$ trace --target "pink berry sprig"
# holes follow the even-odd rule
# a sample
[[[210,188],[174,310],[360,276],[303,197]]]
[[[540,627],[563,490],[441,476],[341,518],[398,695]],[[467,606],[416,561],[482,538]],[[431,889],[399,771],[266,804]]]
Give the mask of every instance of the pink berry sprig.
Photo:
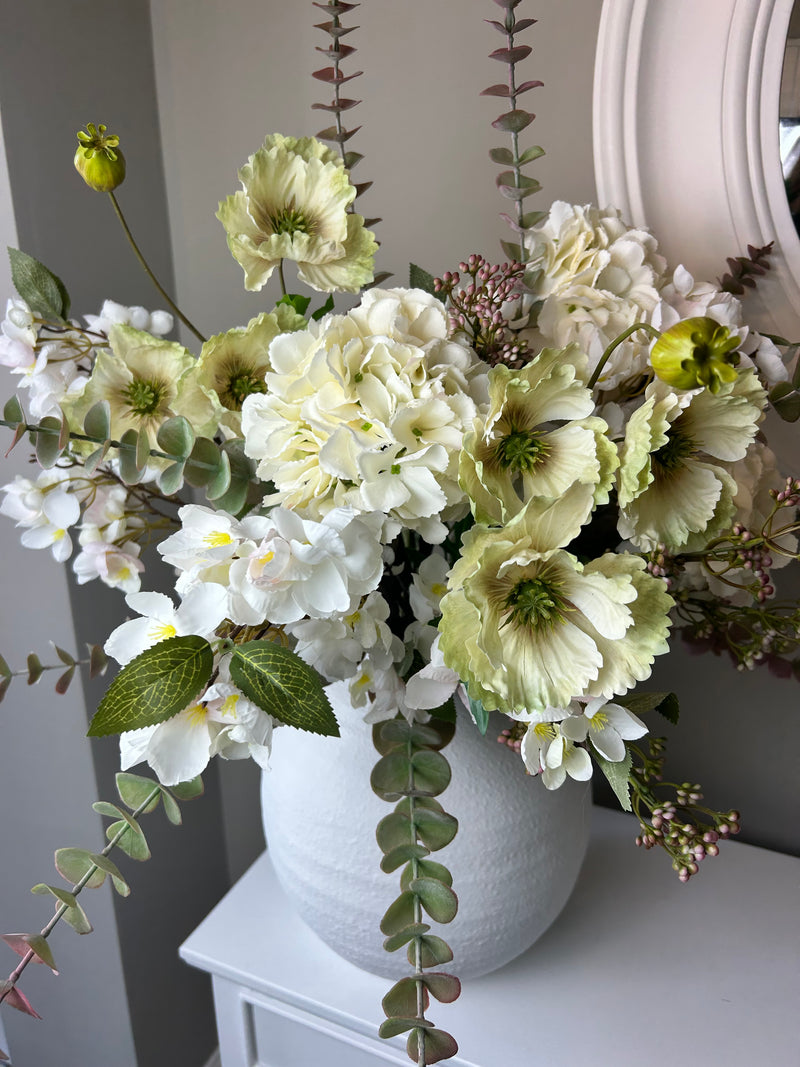
[[[680,784],[663,781],[665,738],[653,737],[650,741],[650,751],[647,755],[635,746],[630,746],[632,752],[640,757],[641,763],[633,766],[630,778],[632,808],[639,821],[641,833],[636,838],[636,845],[648,849],[661,846],[672,861],[672,866],[681,882],[686,882],[699,871],[701,863],[708,857],[716,857],[719,852],[719,842],[740,832],[740,815],[737,810],[720,812],[702,805],[703,795],[699,784],[686,782]],[[656,790],[674,794],[660,799]]]
[[[459,263],[457,271],[447,272],[440,278],[434,279],[434,292],[446,299],[451,333],[465,334],[479,357],[491,365],[502,363],[513,369],[521,368],[527,361],[527,342],[518,338],[510,328],[509,319],[513,317],[514,305],[521,300],[524,265],[516,262],[491,265],[480,254],[472,254],[466,261]]]

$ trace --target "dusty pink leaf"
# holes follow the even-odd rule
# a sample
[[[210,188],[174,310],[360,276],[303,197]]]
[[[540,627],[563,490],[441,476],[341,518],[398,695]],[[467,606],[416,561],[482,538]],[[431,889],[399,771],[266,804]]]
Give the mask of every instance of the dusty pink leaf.
[[[486,19],[485,22],[503,34],[506,35],[508,31],[504,24],[498,21]]]
[[[503,97],[505,98],[511,96],[511,91],[508,85],[500,83],[488,87],[481,91],[480,95],[487,96]]]
[[[324,140],[333,140],[345,142],[349,140],[352,136],[360,130],[360,126],[354,128],[350,130],[343,129],[340,136],[335,126],[330,126],[314,135],[318,138]]]
[[[10,445],[5,454],[6,458],[25,434],[25,423],[19,423],[16,428]]]
[[[338,102],[334,101],[328,105],[317,103],[311,105],[312,109],[328,111],[334,113],[351,109],[360,103],[360,100],[342,98]]]
[[[359,71],[352,74],[346,75],[332,67],[327,67],[311,73],[313,78],[331,84],[342,84],[351,80],[363,74],[363,71]]]
[[[358,26],[345,27],[340,25],[336,25],[332,20],[321,24],[314,24],[315,27],[327,33],[331,36],[337,39],[359,28]]]
[[[52,970],[54,974],[58,974],[52,952],[46,939],[40,934],[8,934],[1,937],[19,956],[24,957],[32,951],[34,962],[46,965]]]
[[[3,1002],[19,1011],[30,1015],[35,1018],[40,1019],[41,1017],[33,1008],[26,996],[8,981],[0,981],[0,996],[4,996]]]
[[[526,29],[535,24],[539,20],[531,18],[525,18],[515,22],[513,33],[521,32]]]
[[[355,46],[344,44],[340,44],[338,47],[334,46],[315,46],[315,50],[331,59],[342,59],[347,57],[352,54],[357,50]]]
[[[536,116],[522,109],[512,109],[514,110],[500,116],[491,123],[494,128],[508,132],[512,132],[519,133],[530,125]]]
[[[521,45],[510,48],[504,48],[498,49],[489,54],[489,58],[510,64],[518,62],[530,55],[532,51],[531,47],[527,45]]]
[[[312,0],[314,6],[333,15],[338,15],[346,13],[361,5],[358,3],[345,2],[345,0],[337,0],[333,3],[325,3],[318,0]]]

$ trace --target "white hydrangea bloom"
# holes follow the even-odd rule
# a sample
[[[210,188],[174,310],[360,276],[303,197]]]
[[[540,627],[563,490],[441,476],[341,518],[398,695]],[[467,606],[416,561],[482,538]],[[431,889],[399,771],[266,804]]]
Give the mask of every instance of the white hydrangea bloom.
[[[267,375],[267,393],[247,397],[241,410],[246,453],[258,462],[258,476],[275,484],[278,492],[269,499],[318,520],[336,506],[350,506],[359,511],[381,510],[389,519],[384,535],[389,540],[403,527],[417,530],[429,541],[441,541],[446,533],[441,520],[455,516],[464,499],[458,484],[457,466],[462,437],[486,396],[486,368],[469,349],[445,341],[447,322],[441,302],[418,290],[371,290],[357,308],[343,316],[329,316],[305,330],[277,337],[270,346],[271,371]]]

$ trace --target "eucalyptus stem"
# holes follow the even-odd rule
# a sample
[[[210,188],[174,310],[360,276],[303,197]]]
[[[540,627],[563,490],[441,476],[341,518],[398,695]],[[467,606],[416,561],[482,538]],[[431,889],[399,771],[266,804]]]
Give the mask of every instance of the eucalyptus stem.
[[[36,953],[30,949],[7,978],[8,985],[0,994],[0,1004],[4,1001],[16,985],[27,966],[36,958]],[[69,905],[62,903],[57,907],[53,916],[40,932],[40,936],[47,939],[64,914],[69,910]],[[130,830],[130,826],[127,822],[110,840],[99,854],[102,858],[108,856]],[[78,882],[73,885],[70,891],[76,898],[99,869],[98,864],[92,864]],[[161,791],[160,787],[156,786],[132,814],[131,818],[135,820],[157,799]]]
[[[205,343],[206,339],[187,317],[181,311],[160,283],[145,259],[132,234],[113,191],[107,192],[115,212],[128,241],[132,248],[140,264],[162,297],[180,320],[198,339],[201,343]]]
[[[619,345],[634,333],[641,330],[647,333],[656,340],[661,336],[659,331],[649,324],[645,323],[635,323],[612,341],[605,350],[587,384],[588,388],[591,389],[595,386],[607,361]]]

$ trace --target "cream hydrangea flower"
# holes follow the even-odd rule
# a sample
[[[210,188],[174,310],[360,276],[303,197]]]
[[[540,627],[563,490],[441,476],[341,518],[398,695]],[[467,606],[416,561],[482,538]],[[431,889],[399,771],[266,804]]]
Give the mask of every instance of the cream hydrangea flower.
[[[563,350],[545,349],[523,369],[515,372],[500,364],[489,371],[489,409],[485,419],[476,418],[473,430],[465,437],[459,465],[460,484],[468,496],[477,521],[487,523],[504,523],[522,510],[530,500],[541,497],[557,498],[576,485],[586,486],[586,510],[580,522],[585,521],[595,503],[606,503],[618,462],[616,448],[606,435],[606,422],[592,415],[594,404],[591,392],[583,383],[587,359],[575,345]]]
[[[647,552],[663,544],[671,551],[700,549],[730,524],[735,510],[736,482],[724,465],[743,459],[757,431],[767,399],[752,369],[739,374],[734,382],[721,385],[716,395],[705,389],[677,395],[658,382],[648,387],[644,403],[631,415],[619,456],[618,497],[620,508],[619,533]]]
[[[532,299],[544,301],[537,320],[538,333],[530,336],[536,348],[543,343],[560,348],[575,342],[588,354],[590,370],[594,370],[608,345],[636,321],[648,321],[659,302],[659,290],[667,262],[658,254],[656,239],[645,230],[628,227],[616,210],[568,204],[557,200],[544,220],[525,234]],[[648,346],[639,336],[621,343],[605,366],[596,387],[602,390],[615,389],[623,380],[634,378],[646,370]]]
[[[384,534],[390,540],[402,526],[417,530],[430,542],[442,541],[447,531],[442,522],[464,511],[464,495],[457,482],[458,457],[465,430],[469,428],[485,393],[486,368],[468,348],[446,342],[446,316],[438,300],[420,291],[372,291],[357,309],[343,316],[329,316],[305,330],[276,337],[269,349],[273,369],[267,376],[268,393],[248,397],[243,406],[242,419],[246,453],[258,462],[258,477],[275,484],[277,491],[267,502],[280,503],[318,520],[336,506],[350,506],[360,511],[381,511],[390,519]]]
[[[575,694],[606,696],[625,691],[649,674],[654,656],[666,650],[667,617],[672,604],[663,582],[645,573],[643,559],[625,554],[608,554],[584,566],[567,551],[544,547],[529,509],[504,528],[475,527],[464,536],[462,555],[451,571],[448,594],[442,599],[441,644],[445,662],[467,683],[470,695],[482,701],[485,707],[510,713],[565,706]]]
[[[107,401],[110,408],[110,434],[118,440],[127,430],[147,431],[152,439],[162,423],[177,414],[192,415],[180,401],[181,381],[194,364],[194,356],[179,344],[162,340],[128,326],[116,325],[110,330],[109,341],[110,351],[102,350],[98,352],[92,373],[80,397],[63,403],[63,409],[73,430],[82,430],[83,419],[90,408],[99,401]]]
[[[378,247],[371,232],[365,229],[363,216],[346,211],[357,194],[341,159],[334,151],[313,138],[293,138],[275,134],[266,138],[264,144],[238,173],[243,188],[221,203],[217,216],[226,228],[229,250],[244,269],[246,290],[260,290],[283,258],[297,262],[299,278],[316,290],[356,292],[373,280],[373,260]]]

